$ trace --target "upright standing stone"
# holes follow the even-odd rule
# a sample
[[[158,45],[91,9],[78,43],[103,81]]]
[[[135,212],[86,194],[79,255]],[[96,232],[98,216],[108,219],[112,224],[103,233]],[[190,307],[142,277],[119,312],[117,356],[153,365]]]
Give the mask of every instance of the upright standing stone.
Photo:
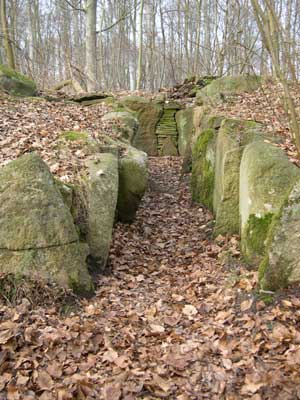
[[[138,150],[131,146],[128,146],[124,155],[120,158],[119,165],[119,190],[117,207],[118,213],[118,217],[121,222],[129,223],[133,221],[141,200],[146,190],[148,181],[148,161],[147,154]]]
[[[278,213],[283,201],[291,187],[297,178],[300,178],[300,170],[290,162],[288,158],[282,150],[271,143],[255,142],[246,147],[242,158],[240,172],[240,205],[241,227],[241,241],[243,254],[250,263],[254,264],[260,261],[265,252],[265,241],[274,215]]]
[[[86,163],[88,170],[88,175],[85,181],[85,190],[87,198],[87,241],[90,251],[89,261],[97,271],[103,271],[106,265],[111,241],[116,209],[118,193],[118,160],[115,155],[107,153],[100,153],[90,158]]]
[[[133,146],[140,150],[145,152],[149,155],[154,156],[158,154],[157,144],[156,127],[159,121],[162,114],[163,108],[161,104],[142,97],[136,96],[128,96],[121,99],[120,102],[126,108],[137,113],[137,117],[139,122],[139,126],[136,134],[133,141]]]
[[[224,119],[222,123],[217,137],[216,146],[215,183],[213,201],[213,207],[216,218],[215,234],[235,234],[239,233],[240,224],[239,211],[239,193],[240,171],[240,164],[243,151],[246,145],[256,140],[263,140],[260,134],[260,125],[252,121],[246,121],[230,119]]]
[[[291,284],[300,282],[300,248],[299,244],[300,236],[300,181],[298,180],[286,198],[281,208],[278,213],[274,218],[266,241],[267,247],[266,255],[260,266],[259,271],[260,284],[263,289],[270,290],[275,290],[284,288]]]
[[[184,156],[188,147],[190,143],[194,132],[193,119],[194,110],[193,106],[183,110],[178,111],[176,114],[176,118],[178,134],[178,149],[179,155]]]
[[[213,210],[213,196],[215,181],[215,170],[216,148],[216,141],[217,131],[213,129],[207,129],[199,135],[193,147],[192,154],[192,180],[191,178],[192,195],[193,201],[201,203],[211,210]]]

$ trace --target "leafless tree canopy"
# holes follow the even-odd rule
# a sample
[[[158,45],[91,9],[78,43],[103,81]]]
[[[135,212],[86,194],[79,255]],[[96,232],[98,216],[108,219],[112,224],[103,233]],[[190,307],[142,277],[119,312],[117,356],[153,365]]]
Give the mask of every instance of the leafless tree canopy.
[[[90,90],[99,89],[131,89],[140,88],[151,90],[164,86],[169,86],[181,81],[187,76],[198,75],[221,75],[246,73],[277,74],[274,65],[278,61],[284,74],[297,77],[299,69],[300,7],[299,0],[270,0],[262,1],[240,0],[24,0],[1,0],[0,62],[14,66],[19,70],[36,79],[40,87],[48,87],[60,82],[72,79],[80,86]],[[256,4],[267,16],[271,17],[270,6],[274,10],[279,26],[270,22],[269,30],[274,51],[273,58],[270,52],[270,45],[264,36],[260,24],[265,22],[257,12]]]

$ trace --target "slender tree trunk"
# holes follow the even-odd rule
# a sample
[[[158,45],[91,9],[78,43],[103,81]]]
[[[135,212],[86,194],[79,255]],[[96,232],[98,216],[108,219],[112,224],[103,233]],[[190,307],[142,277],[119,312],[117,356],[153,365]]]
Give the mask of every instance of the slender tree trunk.
[[[7,19],[6,0],[0,0],[1,6],[1,22],[3,33],[4,46],[5,48],[7,59],[8,64],[10,68],[14,69],[16,68],[13,48],[10,36],[8,24]]]
[[[196,38],[196,46],[194,60],[193,73],[197,75],[199,59],[200,49],[201,28],[202,24],[201,25],[202,6],[202,0],[198,0],[197,3],[197,19]]]
[[[159,86],[161,88],[163,84],[165,76],[166,58],[166,40],[164,24],[162,8],[162,0],[160,0],[159,6],[160,14],[160,20],[162,35],[162,40],[163,50],[162,48],[163,56],[163,60],[161,76]]]
[[[87,88],[88,92],[92,92],[97,90],[97,71],[96,48],[96,27],[97,5],[97,0],[87,0],[86,11],[86,62],[87,84]]]
[[[141,0],[140,9],[140,23],[139,42],[139,51],[138,64],[137,85],[137,89],[141,89],[142,75],[142,71],[143,51],[143,18],[144,4],[144,0]]]

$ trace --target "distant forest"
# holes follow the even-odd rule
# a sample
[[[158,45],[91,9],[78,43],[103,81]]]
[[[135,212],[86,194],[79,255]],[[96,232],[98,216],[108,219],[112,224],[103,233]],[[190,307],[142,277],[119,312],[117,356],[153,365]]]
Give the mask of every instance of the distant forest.
[[[283,74],[287,77],[299,78],[300,0],[91,0],[0,0],[1,5],[0,44],[0,62],[8,65],[35,79],[41,88],[72,82],[78,90],[115,89],[142,89],[151,90],[176,84],[188,76],[199,75],[234,75],[247,73],[270,74]]]

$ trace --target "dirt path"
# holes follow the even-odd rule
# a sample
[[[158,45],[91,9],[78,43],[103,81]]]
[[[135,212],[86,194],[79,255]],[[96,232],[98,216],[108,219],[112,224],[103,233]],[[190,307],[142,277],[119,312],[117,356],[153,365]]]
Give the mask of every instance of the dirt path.
[[[227,243],[220,237],[216,243],[210,240],[212,225],[211,215],[197,205],[192,205],[187,181],[179,182],[180,160],[167,158],[151,160],[151,177],[150,190],[145,197],[134,225],[116,225],[110,259],[110,272],[99,279],[96,297],[82,302],[80,310],[65,317],[58,315],[55,307],[32,307],[25,300],[19,307],[1,307],[0,315],[4,324],[0,328],[0,399],[58,399],[105,399],[109,400],[160,399],[196,400],[201,399],[270,399],[276,396],[281,399],[300,399],[300,379],[298,370],[300,362],[299,299],[290,293],[279,303],[268,306],[255,295],[256,274],[241,268],[238,260],[220,265],[220,255],[229,252],[236,253],[235,239]]]

